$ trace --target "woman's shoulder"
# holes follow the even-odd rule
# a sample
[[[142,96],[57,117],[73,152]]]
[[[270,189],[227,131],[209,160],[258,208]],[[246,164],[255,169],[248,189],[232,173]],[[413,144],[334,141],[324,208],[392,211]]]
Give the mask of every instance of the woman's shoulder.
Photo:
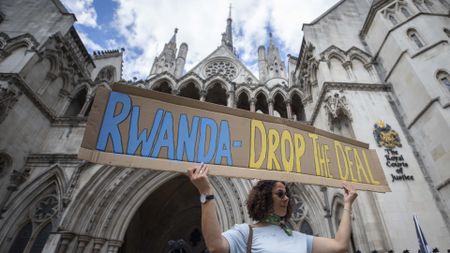
[[[249,229],[249,224],[243,223],[241,224],[235,224],[232,228],[232,229],[240,231],[247,233],[248,233]]]
[[[234,240],[243,240],[243,238],[247,238],[247,237],[249,234],[249,225],[244,223],[242,224],[236,224],[228,230],[222,233],[223,236],[225,236],[225,238],[229,239],[229,241],[234,238]]]

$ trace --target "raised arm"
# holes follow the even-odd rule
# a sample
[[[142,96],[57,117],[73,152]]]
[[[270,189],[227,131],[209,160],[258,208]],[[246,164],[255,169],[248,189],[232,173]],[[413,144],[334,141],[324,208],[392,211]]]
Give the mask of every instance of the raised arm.
[[[222,236],[220,226],[217,215],[216,210],[216,205],[214,200],[208,201],[201,206],[202,214],[201,221],[203,237],[204,237],[206,245],[210,253],[229,253],[229,245],[227,240]],[[208,179],[208,167],[202,163],[200,166],[197,166],[188,170],[188,173],[191,181],[198,190],[200,194],[207,195],[213,194],[211,186]]]
[[[357,194],[353,188],[349,185],[343,184],[344,192],[344,209],[336,236],[334,239],[319,237],[315,237],[313,241],[313,245],[312,252],[315,253],[343,253],[348,251],[349,244],[351,232],[351,221],[352,205],[357,196]]]

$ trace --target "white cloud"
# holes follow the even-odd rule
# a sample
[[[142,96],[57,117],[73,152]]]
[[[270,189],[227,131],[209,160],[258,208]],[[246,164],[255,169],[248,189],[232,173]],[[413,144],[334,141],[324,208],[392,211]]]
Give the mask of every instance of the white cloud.
[[[93,0],[61,0],[64,5],[69,9],[69,11],[73,12],[77,18],[78,24],[90,27],[97,27],[97,13],[93,5]]]
[[[90,39],[85,33],[78,31],[78,33],[85,46],[89,49],[95,51],[99,50],[103,50],[103,47],[98,44]]]
[[[219,46],[221,41],[221,35],[225,30],[229,2],[221,0],[194,0],[190,1],[178,0],[133,0],[115,0],[118,5],[115,15],[114,27],[125,40],[127,51],[124,67],[124,79],[130,79],[134,76],[144,78],[148,75],[155,56],[159,54],[172,35],[175,27],[180,28],[176,38],[178,46],[183,42],[188,43],[189,47],[186,66],[187,72],[194,66]],[[234,37],[234,45],[241,52],[240,57],[252,70],[257,76],[257,69],[255,63],[257,59],[257,49],[259,45],[267,44],[268,38],[266,27],[270,24],[274,36],[284,44],[279,45],[282,57],[286,62],[286,53],[297,55],[299,50],[302,37],[301,27],[303,23],[311,22],[339,0],[317,0],[313,1],[299,0],[246,0],[244,1],[234,1],[232,10]],[[138,53],[132,49],[138,49]]]

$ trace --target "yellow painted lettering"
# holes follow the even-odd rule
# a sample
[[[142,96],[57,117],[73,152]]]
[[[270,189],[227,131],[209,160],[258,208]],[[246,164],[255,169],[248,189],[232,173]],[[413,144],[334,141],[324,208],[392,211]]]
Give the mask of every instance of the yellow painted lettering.
[[[260,169],[266,157],[266,133],[264,125],[262,121],[256,120],[251,120],[251,130],[250,151],[250,155],[249,168],[253,168]],[[256,160],[255,147],[256,135],[257,129],[259,133],[261,140],[260,152],[258,160]]]
[[[348,180],[348,170],[349,172],[348,164],[346,160],[343,148],[340,142],[338,141],[334,141],[336,156],[339,173],[340,179],[343,180]],[[344,162],[345,170],[345,175],[341,165],[339,153],[340,153],[342,158]]]
[[[321,175],[321,170],[319,162],[319,154],[318,154],[320,151],[318,147],[318,143],[317,142],[318,136],[317,134],[309,133],[309,137],[312,139],[313,143],[314,157],[315,165],[316,175],[319,176]]]
[[[285,129],[282,133],[281,140],[281,151],[282,161],[284,168],[285,172],[290,172],[293,170],[294,156],[293,154],[294,148],[291,135],[289,131]],[[289,159],[287,156],[286,148],[288,144],[289,146]]]
[[[348,165],[349,170],[352,183],[353,182],[357,182],[357,180],[354,176],[353,171],[353,163],[350,158],[349,152],[353,151],[352,150],[352,148],[347,146],[344,147],[344,148],[346,156],[346,158]]]
[[[305,152],[305,144],[304,137],[300,134],[296,133],[295,135],[294,133],[295,152],[296,162],[296,169],[298,173],[301,173],[301,159]]]
[[[353,149],[355,164],[356,162],[356,170],[358,174],[359,183],[360,182],[362,182],[361,173],[361,171],[364,177],[367,183],[371,183],[368,178],[363,165],[360,158],[358,154],[358,152],[356,148]]]
[[[333,178],[333,175],[331,174],[330,167],[330,161],[328,155],[329,146],[326,144],[324,144],[323,147],[323,154],[325,162],[325,166],[327,173],[327,177],[329,178]]]
[[[273,165],[275,166],[276,170],[281,171],[281,168],[276,156],[276,151],[279,145],[280,141],[280,137],[278,131],[274,129],[269,129],[268,134],[268,152],[267,165],[269,170],[273,170]]]
[[[363,159],[364,159],[366,165],[366,169],[367,168],[370,180],[373,185],[379,185],[380,183],[380,182],[374,179],[371,172],[371,168],[366,155],[365,150],[362,150]]]

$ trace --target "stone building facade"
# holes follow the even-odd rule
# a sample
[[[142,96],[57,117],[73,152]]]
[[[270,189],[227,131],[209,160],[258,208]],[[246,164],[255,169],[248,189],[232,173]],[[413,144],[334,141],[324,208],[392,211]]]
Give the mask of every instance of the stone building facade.
[[[418,247],[412,219],[413,214],[417,214],[429,244],[443,252],[450,250],[450,153],[450,68],[450,31],[449,2],[445,0],[342,0],[312,22],[303,26],[304,35],[299,55],[289,55],[285,64],[270,34],[267,48],[262,46],[257,49],[259,73],[258,78],[237,58],[233,44],[231,14],[227,21],[220,46],[192,69],[185,72],[184,67],[188,54],[188,45],[184,42],[177,48],[176,31],[154,62],[147,79],[126,84],[226,106],[305,122],[319,128],[369,143],[378,153],[392,192],[384,194],[361,192],[354,209],[350,252],[393,252],[416,251]],[[200,205],[196,191],[185,176],[174,173],[92,164],[76,158],[96,89],[122,80],[123,49],[88,53],[73,26],[75,19],[58,0],[0,1],[0,252],[164,252],[169,252],[182,238],[185,252],[204,252],[200,223]],[[320,236],[334,236],[343,208],[342,190],[308,185],[292,184],[294,213],[289,226],[297,230]],[[254,181],[213,176],[211,180],[217,197],[218,215],[224,230],[236,223],[251,222],[244,208],[247,194]]]

